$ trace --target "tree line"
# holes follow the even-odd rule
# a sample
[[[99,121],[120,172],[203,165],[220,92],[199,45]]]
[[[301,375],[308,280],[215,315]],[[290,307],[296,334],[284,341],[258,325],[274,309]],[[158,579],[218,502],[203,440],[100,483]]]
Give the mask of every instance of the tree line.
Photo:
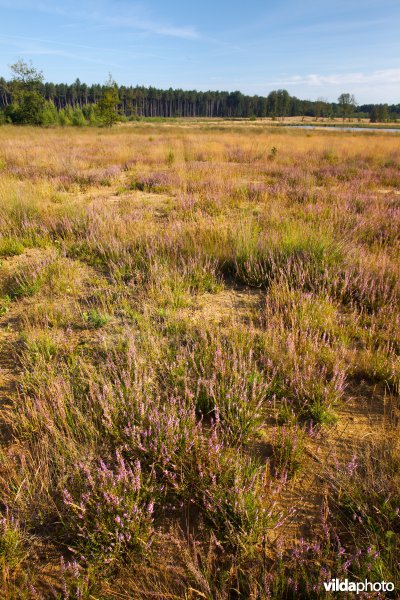
[[[395,121],[400,117],[400,105],[372,104],[358,106],[353,96],[347,93],[341,94],[335,103],[321,98],[314,101],[298,99],[282,89],[272,91],[266,96],[243,94],[239,91],[206,91],[171,89],[167,90],[141,86],[118,86],[110,77],[105,84],[87,85],[78,79],[71,84],[44,82],[43,73],[21,59],[11,67],[12,77],[9,81],[0,76],[0,122],[41,124],[46,125],[58,124],[62,125],[111,124],[117,119],[132,120],[147,117],[169,118],[174,117],[258,118],[263,117],[280,118],[288,116],[323,118],[368,118],[373,122]]]

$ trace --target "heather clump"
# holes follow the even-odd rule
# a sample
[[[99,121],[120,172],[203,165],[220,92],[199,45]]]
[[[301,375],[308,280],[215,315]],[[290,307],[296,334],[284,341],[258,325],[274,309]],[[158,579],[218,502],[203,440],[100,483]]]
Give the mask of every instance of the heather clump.
[[[284,426],[276,428],[272,435],[273,459],[273,467],[277,473],[283,473],[290,477],[295,476],[297,472],[301,470],[304,459],[305,441],[305,435],[304,430],[297,425],[293,427]]]
[[[156,192],[166,192],[170,191],[172,185],[176,185],[177,181],[176,176],[170,172],[159,171],[161,172],[154,172],[146,176],[141,176],[131,183],[131,188],[136,189],[141,191]]]
[[[334,264],[340,264],[342,257],[342,252],[339,246],[333,242],[328,234],[317,234],[295,224],[290,227],[280,228],[277,233],[274,229],[269,236],[263,231],[262,222],[252,221],[239,237],[234,240],[234,254],[231,260],[230,270],[233,276],[240,282],[254,287],[269,288],[274,281],[286,282],[291,288],[296,289],[300,288],[306,291],[314,291],[324,285]]]
[[[107,565],[111,564],[130,549],[141,551],[145,549],[152,532],[154,501],[151,479],[142,475],[140,462],[136,461],[132,467],[126,464],[122,456],[117,453],[111,466],[102,460],[97,464],[91,465],[79,464],[79,479],[64,490],[63,497],[65,507],[62,516],[64,532],[70,537],[73,548],[87,559],[99,559]]]
[[[379,260],[379,255],[368,261],[365,256],[361,256],[360,259],[353,262],[337,273],[329,283],[332,295],[336,296],[344,306],[356,307],[359,311],[373,312],[377,312],[381,306],[389,305],[393,302],[398,302],[400,290],[396,273],[396,268],[393,268],[389,261]],[[365,263],[369,263],[367,267]]]
[[[11,299],[16,299],[33,296],[39,292],[45,285],[47,279],[51,272],[54,259],[54,255],[50,252],[40,252],[25,260],[17,261],[13,264],[3,264],[0,273],[0,281],[1,291],[3,295],[8,295]]]
[[[310,422],[316,424],[331,424],[335,422],[336,418],[334,411],[343,396],[345,385],[345,371],[341,369],[336,370],[331,374],[326,367],[322,366],[317,376],[310,368],[302,370],[298,367],[294,373],[287,380],[287,390],[283,398],[281,415],[283,416],[287,410],[288,406],[297,413],[300,420]]]
[[[21,524],[10,513],[7,509],[4,516],[0,520],[0,563],[2,567],[4,582],[13,578],[22,567],[29,553],[27,547],[28,541],[28,537],[21,527]]]
[[[204,438],[195,446],[188,463],[182,474],[180,485],[184,486],[184,498],[195,506],[225,550],[250,555],[261,545],[263,537],[268,529],[276,526],[278,521],[278,512],[275,506],[274,487],[264,467],[241,452],[227,447],[215,431],[208,439]]]
[[[273,375],[262,371],[256,355],[246,344],[251,345],[251,338],[242,340],[243,346],[232,346],[229,340],[220,339],[211,333],[208,337],[201,336],[190,352],[180,353],[179,359],[182,366],[186,363],[187,367],[182,373],[182,383],[189,389],[194,401],[197,413],[204,418],[217,420],[222,431],[232,443],[243,443],[254,435],[266,417],[272,394]]]
[[[332,511],[338,510],[336,527],[341,531],[342,537],[357,545],[360,556],[356,571],[360,576],[364,576],[371,580],[380,580],[391,581],[400,586],[398,567],[399,539],[400,525],[399,496],[400,461],[398,438],[393,437],[393,433],[398,432],[398,428],[391,432],[381,432],[381,439],[367,441],[359,451],[355,452],[347,464],[338,466],[337,472],[330,475],[329,480],[332,497]]]

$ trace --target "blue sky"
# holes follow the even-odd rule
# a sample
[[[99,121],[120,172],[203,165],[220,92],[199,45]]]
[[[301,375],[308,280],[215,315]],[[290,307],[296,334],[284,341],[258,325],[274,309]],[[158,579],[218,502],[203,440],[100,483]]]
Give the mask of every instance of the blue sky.
[[[152,85],[164,88],[239,90],[245,93],[267,95],[272,89],[283,88],[301,98],[335,100],[341,92],[353,92],[360,103],[371,102],[400,103],[400,0],[257,0],[203,1],[158,0],[139,2],[124,0],[64,0],[0,0],[0,74],[9,78],[9,67],[19,56],[31,61],[43,71],[46,79],[57,82],[73,82],[77,77],[86,82],[103,82],[110,71],[119,84]]]

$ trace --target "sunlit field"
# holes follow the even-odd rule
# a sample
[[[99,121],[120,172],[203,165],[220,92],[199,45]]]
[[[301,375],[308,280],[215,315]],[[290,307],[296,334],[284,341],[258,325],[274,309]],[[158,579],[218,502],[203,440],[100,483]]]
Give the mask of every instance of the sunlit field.
[[[0,593],[2,599],[203,599],[207,600],[329,598],[323,584],[333,578],[393,582],[397,590],[386,596],[396,598],[399,592],[400,476],[399,401],[400,368],[399,267],[400,231],[400,134],[294,130],[258,122],[183,122],[139,123],[107,128],[46,129],[4,126],[0,128]],[[371,592],[363,598],[383,597]]]

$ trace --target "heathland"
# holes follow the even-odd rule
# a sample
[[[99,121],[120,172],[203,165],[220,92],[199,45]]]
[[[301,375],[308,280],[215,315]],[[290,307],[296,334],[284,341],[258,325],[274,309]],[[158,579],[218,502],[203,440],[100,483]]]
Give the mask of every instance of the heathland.
[[[400,475],[399,408],[400,134],[375,132],[301,131],[255,122],[181,121],[158,123],[144,122],[105,128],[46,129],[5,126],[0,128],[0,594],[2,598],[210,599],[327,598],[323,583],[332,578],[392,582],[399,591]]]

